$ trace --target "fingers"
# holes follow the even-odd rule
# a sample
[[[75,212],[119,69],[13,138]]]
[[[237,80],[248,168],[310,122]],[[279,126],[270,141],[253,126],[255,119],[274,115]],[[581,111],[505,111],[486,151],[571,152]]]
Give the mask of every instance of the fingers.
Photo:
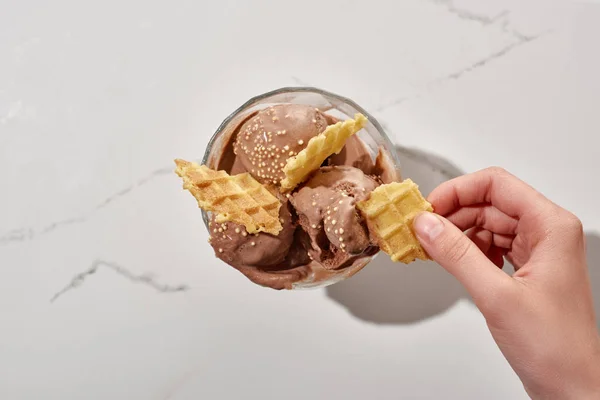
[[[475,244],[453,224],[444,218],[431,213],[422,213],[414,220],[414,229],[417,236],[422,245],[431,257],[461,282],[469,292],[475,301],[482,301],[490,293],[512,284],[511,278],[495,266]]]
[[[488,252],[487,255],[491,262],[492,261],[498,268],[502,269],[504,266],[504,258],[508,250],[494,246],[492,246]]]
[[[489,251],[493,244],[493,233],[487,230],[480,228],[473,228],[466,232],[466,236],[485,254]]]
[[[514,235],[518,225],[518,220],[505,214],[492,205],[481,205],[467,206],[458,209],[444,216],[460,229],[464,231],[474,227],[479,227],[494,233],[509,235]]]
[[[498,168],[489,168],[477,172],[459,177],[442,184],[429,195],[428,199],[432,204],[436,213],[446,216],[463,207],[485,204],[490,204],[508,216],[519,219],[525,214],[534,210],[540,211],[551,206],[551,202],[524,182],[502,169]]]
[[[498,247],[495,243],[495,235],[491,232],[482,228],[474,228],[467,231],[466,235],[487,257],[493,263],[500,268],[503,268],[504,264],[504,255],[508,252],[508,248]]]
[[[488,249],[494,246],[509,251],[512,247],[515,236],[511,235],[503,235],[491,232],[483,228],[475,227],[467,230],[466,234],[482,251],[482,252],[486,253]],[[480,242],[482,246],[479,246]]]

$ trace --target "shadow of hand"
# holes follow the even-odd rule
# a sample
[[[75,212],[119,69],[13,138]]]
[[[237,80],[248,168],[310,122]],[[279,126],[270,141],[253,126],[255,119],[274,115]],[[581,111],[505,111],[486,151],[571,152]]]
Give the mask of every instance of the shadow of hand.
[[[417,261],[409,266],[392,262],[386,254],[380,254],[363,270],[352,278],[326,288],[327,294],[330,298],[344,306],[355,316],[366,321],[382,324],[400,324],[413,323],[436,315],[445,311],[461,298],[471,299],[460,284],[440,266],[432,262]],[[425,196],[441,183],[458,176],[463,175],[461,171],[449,162],[439,157],[418,150],[397,146],[396,150],[402,163],[403,178],[410,178],[417,183]]]
[[[432,262],[424,262],[418,261],[408,266],[393,263],[386,255],[382,254],[377,257],[362,271],[350,279],[328,287],[326,291],[329,297],[345,307],[355,316],[363,320],[380,324],[408,324],[429,318],[444,312],[461,298],[470,299],[470,297],[458,282],[440,266]],[[397,151],[402,162],[403,178],[410,178],[419,184],[422,192],[426,195],[443,182],[461,175],[461,171],[446,160],[419,150],[397,147]],[[600,330],[600,236],[593,233],[586,233],[587,256],[591,285],[598,322]],[[512,273],[512,267],[507,263],[505,269],[508,273]]]
[[[594,233],[587,233],[586,235],[587,257],[592,293],[594,297],[594,303],[597,319],[597,326],[600,331],[600,236]]]
[[[448,273],[435,263],[418,261],[408,266],[392,262],[385,254],[381,254],[362,271],[352,278],[329,287],[326,292],[330,298],[343,305],[355,316],[363,320],[380,324],[405,324],[417,322],[444,312],[458,300],[469,296],[459,283]]]

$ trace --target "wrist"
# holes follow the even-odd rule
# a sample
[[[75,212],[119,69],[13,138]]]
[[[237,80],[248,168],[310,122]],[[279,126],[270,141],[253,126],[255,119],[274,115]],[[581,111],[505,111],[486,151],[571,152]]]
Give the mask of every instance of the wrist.
[[[575,369],[573,379],[567,394],[567,399],[580,399],[584,400],[589,399],[600,399],[600,335],[598,338],[598,344],[591,349],[581,363],[580,367]]]
[[[577,352],[581,357],[570,354],[572,357],[566,356],[560,357],[560,361],[556,358],[548,369],[538,377],[544,377],[543,379],[530,381],[525,386],[526,391],[532,399],[553,399],[566,400],[575,399],[579,400],[596,399],[600,399],[600,336],[598,336],[598,346],[587,347],[587,351],[583,352]]]
[[[585,383],[583,383],[581,390],[580,397],[576,398],[587,399],[600,399],[600,339],[599,344],[595,353],[595,355],[590,358],[587,368],[588,373],[585,375],[587,379]]]

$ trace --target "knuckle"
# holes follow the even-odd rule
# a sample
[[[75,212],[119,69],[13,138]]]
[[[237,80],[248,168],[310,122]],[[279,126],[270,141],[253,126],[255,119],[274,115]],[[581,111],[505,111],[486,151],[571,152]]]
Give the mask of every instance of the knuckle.
[[[497,166],[492,166],[487,169],[489,172],[495,175],[500,176],[510,175],[510,174],[505,168]]]
[[[545,217],[539,216],[540,222],[538,226],[540,227],[540,239],[548,239],[556,246],[567,246],[569,247],[574,245],[579,246],[585,239],[584,228],[581,220],[572,213],[561,208],[556,208]]]
[[[479,208],[478,210],[477,208],[477,212],[475,220],[475,226],[480,227],[481,227],[485,226],[487,218],[486,211],[487,210],[483,208]]]
[[[583,225],[581,220],[576,216],[570,212],[567,211],[560,217],[561,221],[561,229],[566,233],[573,235],[583,236]]]

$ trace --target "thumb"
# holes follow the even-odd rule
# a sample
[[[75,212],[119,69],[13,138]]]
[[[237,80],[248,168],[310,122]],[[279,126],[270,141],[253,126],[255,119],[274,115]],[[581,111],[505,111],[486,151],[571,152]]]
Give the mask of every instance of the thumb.
[[[485,296],[489,296],[500,287],[511,282],[511,278],[493,264],[467,236],[448,220],[436,214],[425,212],[418,215],[413,222],[413,228],[421,244],[431,258],[437,262],[457,279],[469,292],[476,302]]]

